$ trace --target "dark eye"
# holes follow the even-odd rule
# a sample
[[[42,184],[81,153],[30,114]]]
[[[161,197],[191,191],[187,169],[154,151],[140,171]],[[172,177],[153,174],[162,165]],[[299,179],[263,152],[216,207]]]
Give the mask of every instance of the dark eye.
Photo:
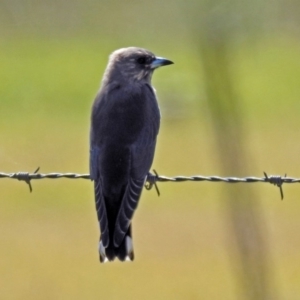
[[[147,62],[147,58],[144,56],[140,57],[137,59],[138,60],[136,61],[140,64],[145,64]]]

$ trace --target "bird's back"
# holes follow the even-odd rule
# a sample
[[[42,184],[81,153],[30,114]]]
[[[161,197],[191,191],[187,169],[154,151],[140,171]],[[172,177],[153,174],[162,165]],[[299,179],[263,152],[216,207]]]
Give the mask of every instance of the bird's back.
[[[91,149],[98,149],[95,189],[100,189],[103,199],[99,201],[104,202],[107,216],[103,218],[103,209],[97,209],[99,222],[105,218],[107,223],[108,230],[107,234],[108,246],[106,250],[106,256],[111,254],[112,257],[121,251],[121,261],[125,253],[122,241],[123,237],[127,234],[131,234],[130,223],[131,218],[138,203],[145,179],[153,161],[156,141],[156,137],[158,133],[160,120],[160,114],[155,94],[151,86],[145,84],[132,87],[117,85],[109,88],[105,88],[100,91],[94,103],[92,118]],[[129,188],[137,190],[131,192],[137,195],[130,196]],[[117,241],[118,247],[113,246],[113,241]],[[97,186],[97,182],[101,182],[101,187]],[[128,211],[128,205],[132,208]],[[91,164],[94,168],[95,162]],[[103,230],[101,229],[103,239]]]

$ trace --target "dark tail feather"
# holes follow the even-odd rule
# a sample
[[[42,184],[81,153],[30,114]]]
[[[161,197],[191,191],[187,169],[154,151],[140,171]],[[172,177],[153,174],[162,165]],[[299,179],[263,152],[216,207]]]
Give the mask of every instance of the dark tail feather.
[[[123,261],[128,260],[132,261],[134,260],[134,256],[133,245],[131,234],[131,224],[120,246],[116,248],[113,244],[113,239],[109,239],[111,240],[109,244],[106,248],[103,247],[101,239],[100,238],[99,247],[99,252],[100,262],[102,263],[108,261],[113,261],[117,256],[120,261]]]

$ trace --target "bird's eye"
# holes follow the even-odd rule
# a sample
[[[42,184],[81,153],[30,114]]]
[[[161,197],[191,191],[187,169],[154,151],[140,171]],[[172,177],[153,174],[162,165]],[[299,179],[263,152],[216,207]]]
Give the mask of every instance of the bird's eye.
[[[140,64],[145,64],[147,62],[147,58],[144,56],[140,57],[137,59],[138,60],[136,61]]]

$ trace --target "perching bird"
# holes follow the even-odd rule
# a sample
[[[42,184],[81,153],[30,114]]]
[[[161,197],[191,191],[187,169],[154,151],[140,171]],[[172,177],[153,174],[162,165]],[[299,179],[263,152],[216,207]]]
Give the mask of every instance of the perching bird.
[[[110,55],[108,64],[103,77],[101,87],[97,95],[92,108],[90,138],[90,175],[94,183],[96,207],[101,234],[98,249],[101,262],[112,261],[117,257],[121,261],[134,259],[133,245],[131,235],[131,221],[153,160],[157,136],[160,123],[160,114],[155,92],[151,85],[151,78],[154,70],[161,66],[172,64],[172,61],[158,57],[147,50],[135,47],[118,49]]]

